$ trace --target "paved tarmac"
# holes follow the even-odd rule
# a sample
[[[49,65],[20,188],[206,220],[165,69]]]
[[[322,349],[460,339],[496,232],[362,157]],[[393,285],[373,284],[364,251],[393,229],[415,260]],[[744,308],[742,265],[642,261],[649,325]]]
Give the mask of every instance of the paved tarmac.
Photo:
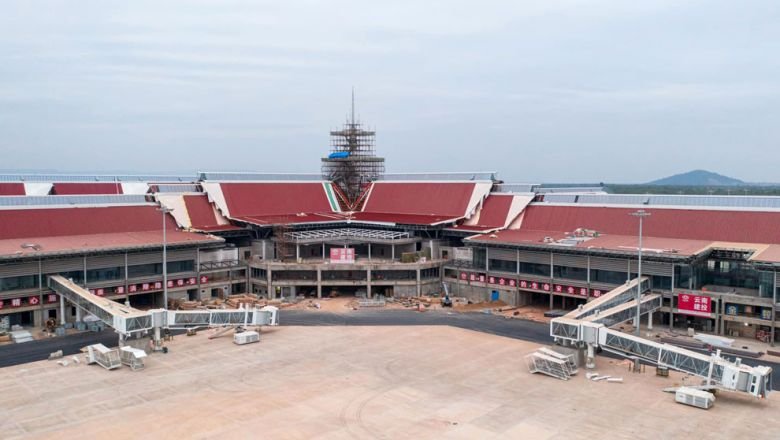
[[[281,310],[280,315],[280,324],[292,326],[408,326],[435,325],[450,326],[547,345],[552,342],[548,324],[476,312],[470,313],[459,313],[447,311],[434,311],[420,312],[409,310],[360,310],[341,313],[301,310]],[[60,350],[66,355],[76,354],[86,345],[101,343],[107,346],[117,346],[118,336],[111,329],[94,333],[89,332],[19,344],[0,346],[0,368],[47,359],[50,353]],[[766,365],[773,368],[773,389],[780,390],[780,364],[754,359],[743,359],[743,363],[750,365]],[[607,353],[600,353],[605,356],[614,357]]]

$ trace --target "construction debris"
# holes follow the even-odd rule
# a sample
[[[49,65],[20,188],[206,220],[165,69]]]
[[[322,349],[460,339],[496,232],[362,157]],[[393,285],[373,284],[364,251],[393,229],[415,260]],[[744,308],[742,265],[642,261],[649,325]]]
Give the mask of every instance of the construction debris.
[[[61,350],[57,350],[59,351],[54,352],[49,355],[48,360],[58,359],[63,357],[63,351]]]
[[[21,343],[30,342],[34,340],[32,335],[29,331],[20,329],[16,330],[10,332],[11,340],[15,343]],[[11,328],[16,328],[19,326],[14,326]]]

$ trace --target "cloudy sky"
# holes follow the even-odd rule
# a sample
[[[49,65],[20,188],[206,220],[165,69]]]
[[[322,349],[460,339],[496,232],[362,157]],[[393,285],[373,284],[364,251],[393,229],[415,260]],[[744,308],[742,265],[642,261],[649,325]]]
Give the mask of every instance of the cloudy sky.
[[[192,172],[196,170],[319,171],[319,157],[328,152],[328,131],[343,122],[348,112],[351,86],[356,88],[359,116],[377,131],[378,152],[387,157],[388,171],[497,171],[505,180],[521,182],[639,182],[700,167],[751,181],[780,181],[780,1],[721,0],[636,2],[621,0],[425,1],[59,1],[5,0],[0,17],[0,169],[42,169],[68,171]]]

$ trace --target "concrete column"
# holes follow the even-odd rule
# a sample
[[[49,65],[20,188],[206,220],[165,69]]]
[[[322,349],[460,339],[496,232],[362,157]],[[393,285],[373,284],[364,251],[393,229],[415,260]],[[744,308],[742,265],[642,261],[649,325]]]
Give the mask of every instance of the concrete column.
[[[60,304],[60,324],[63,325],[65,324],[65,301],[63,296],[59,294]]]
[[[42,327],[45,320],[44,313],[43,288],[42,263],[40,257],[38,260],[38,287],[39,305],[39,310],[36,312],[39,316],[39,323],[40,321],[39,327]]]
[[[300,245],[298,244],[296,244],[296,262],[300,260]]]
[[[721,298],[719,301],[720,309],[720,313],[715,315],[720,317],[719,321],[721,322],[719,335],[725,335],[725,322],[722,318],[725,313],[725,301]]]
[[[322,298],[322,272],[320,267],[318,267],[317,270],[317,298],[320,299]],[[324,246],[323,244],[323,248],[324,250]]]
[[[648,330],[652,330],[653,328],[653,314],[654,313],[650,312],[648,314]]]
[[[775,345],[775,331],[776,315],[776,311],[774,305],[772,307],[771,321],[772,323],[771,327],[770,340],[770,346],[774,347]]]
[[[675,287],[675,270],[676,266],[672,264],[671,285],[671,294],[669,310],[669,326],[670,330],[673,330],[674,313],[673,310],[674,297]]]
[[[550,310],[552,310],[554,306],[554,301],[553,286],[552,288],[554,277],[554,259],[553,252],[550,252],[550,271],[549,275],[550,283],[550,293],[549,291],[550,299]],[[565,309],[565,305],[563,308]]]
[[[419,268],[416,271],[416,280],[417,292],[417,296],[421,296],[421,272]]]
[[[367,244],[368,248],[368,260],[371,261],[371,244],[370,242]]]
[[[324,241],[322,244],[322,259],[325,260],[326,258],[326,247]]]
[[[772,318],[770,346],[774,347],[775,345],[776,311],[776,304],[778,303],[777,292],[777,275],[775,272],[774,277],[772,297],[773,298],[772,311]]]
[[[391,246],[391,258],[394,262],[395,258],[395,246],[394,242]]]
[[[370,299],[372,298],[372,290],[371,275],[372,277],[371,269],[369,266],[367,269],[367,298]]]
[[[714,306],[713,309],[715,313],[716,318],[715,319],[715,334],[720,334],[719,330],[720,324],[719,314],[718,312],[719,306]]]
[[[270,265],[267,270],[267,282],[268,298],[271,299],[276,299],[275,292],[273,288],[272,281],[272,271],[270,267]]]

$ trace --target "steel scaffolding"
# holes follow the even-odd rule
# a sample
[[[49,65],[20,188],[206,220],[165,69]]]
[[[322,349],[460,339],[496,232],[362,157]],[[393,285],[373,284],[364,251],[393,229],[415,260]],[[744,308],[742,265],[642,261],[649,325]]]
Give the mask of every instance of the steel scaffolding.
[[[353,91],[351,116],[340,130],[330,131],[331,143],[331,152],[328,157],[322,158],[322,177],[335,183],[346,197],[347,206],[343,206],[344,210],[351,211],[357,210],[361,194],[366,189],[367,184],[382,177],[385,171],[384,158],[376,156],[375,147],[375,130],[365,130],[360,122],[355,119],[354,100],[354,93]]]

